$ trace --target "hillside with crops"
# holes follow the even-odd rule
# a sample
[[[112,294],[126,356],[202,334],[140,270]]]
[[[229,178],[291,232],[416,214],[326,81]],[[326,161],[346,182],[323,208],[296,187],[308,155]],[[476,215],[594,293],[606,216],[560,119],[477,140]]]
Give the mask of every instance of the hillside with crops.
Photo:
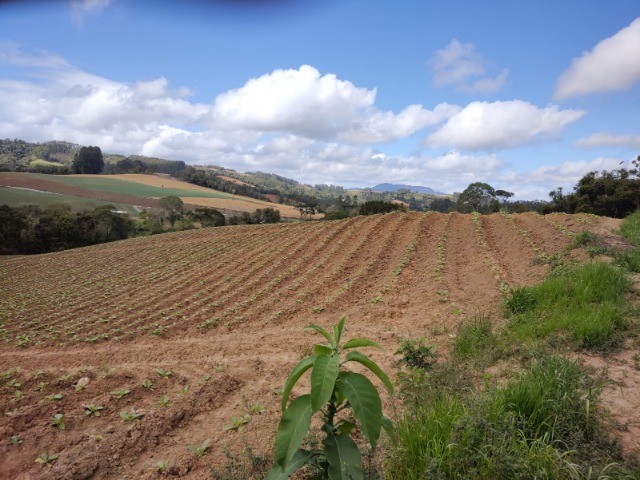
[[[389,372],[394,372],[398,343],[407,338],[425,338],[439,355],[447,355],[462,321],[481,315],[500,329],[508,323],[503,301],[512,290],[541,283],[559,263],[588,262],[589,254],[576,239],[584,239],[586,230],[598,238],[600,248],[626,246],[626,241],[611,231],[620,227],[620,221],[591,215],[429,214],[413,212],[355,217],[341,221],[224,227],[178,232],[29,257],[0,257],[0,371],[3,375],[0,393],[0,478],[156,478],[160,473],[210,479],[210,471],[242,457],[244,461],[269,463],[281,411],[279,394],[291,368],[308,353],[314,338],[302,329],[310,322],[327,326],[348,315],[348,336],[373,338],[384,347],[370,355]],[[638,382],[609,398],[619,425],[628,452],[638,447]],[[498,377],[518,368],[507,360],[490,372]],[[397,403],[391,398],[383,397],[384,409],[391,412]],[[601,357],[592,356],[591,362],[598,367]],[[208,438],[201,455],[196,453]]]

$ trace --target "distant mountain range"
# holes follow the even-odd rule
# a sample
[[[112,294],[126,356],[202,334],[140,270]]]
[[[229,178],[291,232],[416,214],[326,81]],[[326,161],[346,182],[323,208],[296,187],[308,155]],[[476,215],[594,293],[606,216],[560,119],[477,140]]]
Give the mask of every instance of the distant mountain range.
[[[377,192],[395,192],[401,189],[409,190],[409,191],[417,193],[437,195],[444,195],[444,193],[438,192],[428,187],[420,186],[415,186],[403,184],[397,184],[383,183],[375,186],[370,189]]]

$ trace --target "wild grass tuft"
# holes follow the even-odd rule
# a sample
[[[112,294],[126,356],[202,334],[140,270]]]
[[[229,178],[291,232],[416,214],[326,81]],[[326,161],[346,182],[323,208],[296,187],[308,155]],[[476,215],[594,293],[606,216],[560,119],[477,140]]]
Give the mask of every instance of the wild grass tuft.
[[[500,358],[503,354],[504,347],[499,338],[493,331],[493,321],[487,316],[479,314],[462,322],[457,326],[456,336],[453,347],[453,354],[455,358],[464,361],[470,361],[479,366],[485,367],[491,365]]]
[[[577,479],[596,478],[607,473],[612,478],[634,478],[632,473],[622,462],[619,447],[607,442],[597,411],[599,389],[574,361],[552,356],[543,357],[532,362],[528,369],[502,386],[488,384],[481,390],[447,388],[444,383],[432,375],[444,368],[445,363],[439,364],[432,373],[424,372],[409,392],[415,397],[418,391],[423,395],[420,402],[405,402],[406,412],[397,425],[398,442],[385,463],[385,478],[392,480],[473,478],[494,480],[502,479],[555,478]],[[407,388],[400,390],[406,400]],[[465,368],[453,365],[457,371]]]
[[[629,290],[630,282],[622,270],[606,263],[592,262],[559,271],[537,286],[515,289],[505,301],[505,310],[512,315],[510,323],[511,329],[520,340],[528,340],[546,337],[550,335],[573,340],[582,348],[593,349],[612,347],[618,341],[619,333],[626,325],[624,294]]]
[[[636,211],[636,212],[626,217],[621,225],[620,232],[627,240],[635,245],[640,247],[640,211]]]

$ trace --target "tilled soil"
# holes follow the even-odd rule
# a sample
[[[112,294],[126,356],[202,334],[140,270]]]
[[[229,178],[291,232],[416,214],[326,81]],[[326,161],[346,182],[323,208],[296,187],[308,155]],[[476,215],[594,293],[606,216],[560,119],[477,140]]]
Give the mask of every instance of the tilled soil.
[[[168,462],[168,475],[210,479],[210,467],[224,464],[226,450],[237,453],[250,446],[258,454],[270,455],[280,413],[278,390],[295,364],[323,339],[303,327],[311,322],[329,326],[348,314],[346,337],[365,336],[381,342],[383,350],[368,353],[391,373],[398,339],[424,337],[442,353],[447,350],[458,322],[472,314],[487,314],[501,324],[501,288],[533,284],[543,279],[550,267],[539,260],[563,251],[571,242],[570,232],[615,226],[610,219],[558,217],[551,222],[535,215],[501,216],[421,214],[413,213],[360,217],[334,222],[227,227],[174,233],[37,256],[0,258],[0,338],[0,372],[19,368],[0,385],[0,478],[69,479],[94,478],[125,479],[156,478],[155,464],[159,459]],[[637,381],[609,403],[615,411],[630,412],[639,394]],[[212,439],[208,454],[199,459],[186,448],[199,445],[207,438]],[[49,468],[33,462],[43,452],[60,456]],[[250,414],[241,432],[229,429],[232,419]],[[55,413],[64,413],[65,430],[52,426],[51,420]],[[104,406],[99,417],[86,414],[85,404]],[[143,413],[140,419],[125,422],[120,413]],[[263,413],[250,413],[256,402],[266,409]],[[111,393],[120,389],[131,390],[119,399]],[[83,377],[89,381],[83,389],[75,388]],[[10,437],[18,435],[22,443],[12,446]]]

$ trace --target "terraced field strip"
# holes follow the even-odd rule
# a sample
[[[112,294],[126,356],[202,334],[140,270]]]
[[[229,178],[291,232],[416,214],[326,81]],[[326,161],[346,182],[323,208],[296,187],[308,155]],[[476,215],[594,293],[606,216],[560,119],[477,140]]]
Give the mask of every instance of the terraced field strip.
[[[242,292],[245,298],[218,315],[222,318],[226,318],[231,315],[240,314],[240,318],[248,317],[252,318],[259,318],[268,310],[284,301],[293,294],[295,283],[304,281],[317,263],[322,261],[332,245],[339,244],[348,234],[349,230],[362,223],[365,219],[359,218],[337,224],[327,225],[328,230],[321,242],[315,237],[310,240],[311,248],[307,243],[296,251],[281,255],[286,261],[275,272],[271,269],[266,270],[257,277],[253,288],[247,288],[248,292]],[[239,323],[237,320],[231,323]]]
[[[345,235],[308,270],[291,284],[291,289],[297,293],[294,297],[281,303],[279,308],[271,315],[265,319],[265,323],[271,322],[285,315],[291,316],[301,311],[320,313],[324,308],[324,298],[337,290],[341,280],[348,279],[350,261],[357,255],[361,255],[372,244],[384,229],[387,224],[397,220],[397,215],[378,215],[368,217],[356,228],[352,225]]]
[[[451,303],[454,311],[460,315],[469,315],[479,312],[488,312],[499,303],[500,293],[500,286],[485,262],[482,249],[476,240],[475,226],[471,215],[452,213],[447,238],[445,261],[442,271],[443,282],[448,293],[448,299]]]
[[[483,228],[484,238],[488,247],[492,252],[492,256],[498,264],[504,281],[511,287],[527,285],[532,277],[541,279],[549,269],[540,263],[536,263],[536,259],[539,255],[540,250],[532,239],[522,234],[510,218],[500,214],[493,214],[480,217]]]
[[[570,242],[575,234],[566,228],[561,224],[550,218],[550,215],[542,215],[531,213],[519,215],[515,221],[528,230],[537,243],[541,245],[544,253],[547,254],[551,251],[560,249],[558,245],[567,246]]]

